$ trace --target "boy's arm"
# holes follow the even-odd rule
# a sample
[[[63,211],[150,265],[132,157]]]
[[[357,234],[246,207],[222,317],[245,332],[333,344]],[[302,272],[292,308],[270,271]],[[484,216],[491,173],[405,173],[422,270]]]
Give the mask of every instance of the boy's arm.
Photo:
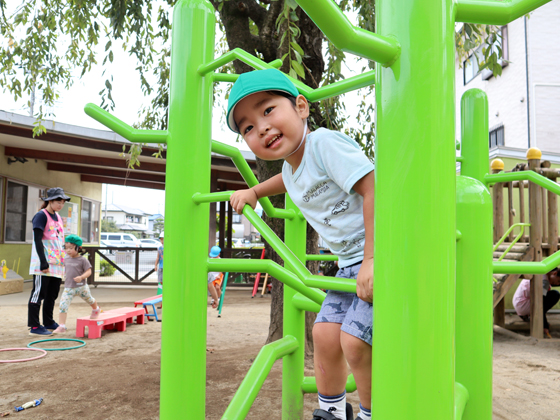
[[[375,178],[373,170],[356,182],[352,189],[363,197],[363,213],[365,232],[364,259],[357,278],[357,294],[360,299],[371,303],[373,300],[373,282],[374,230],[374,188]]]
[[[249,189],[241,190],[237,191],[231,196],[230,201],[231,205],[238,214],[242,214],[242,211],[245,204],[249,204],[254,209],[258,200],[258,199],[270,196],[281,194],[286,192],[281,173]]]

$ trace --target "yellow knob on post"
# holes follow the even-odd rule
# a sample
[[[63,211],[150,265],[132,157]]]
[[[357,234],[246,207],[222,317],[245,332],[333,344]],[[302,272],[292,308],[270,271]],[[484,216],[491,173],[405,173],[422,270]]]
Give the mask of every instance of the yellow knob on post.
[[[529,150],[528,148],[527,154],[526,156],[528,160],[537,159],[541,159],[542,155],[542,152],[537,148],[530,148]]]
[[[504,162],[500,159],[494,159],[491,163],[491,169],[496,171],[500,171],[504,169]]]

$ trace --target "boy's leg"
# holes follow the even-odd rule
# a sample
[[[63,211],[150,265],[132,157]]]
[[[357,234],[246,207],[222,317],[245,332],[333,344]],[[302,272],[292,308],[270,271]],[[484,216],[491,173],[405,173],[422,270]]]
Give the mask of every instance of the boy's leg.
[[[344,354],[349,364],[356,383],[361,405],[367,409],[371,409],[371,384],[372,362],[372,346],[360,339],[341,330],[341,343]]]
[[[313,328],[314,356],[314,364],[315,374],[318,392],[323,395],[330,396],[338,395],[344,392],[348,374],[347,370],[347,366],[340,340],[340,329],[341,325],[336,323],[321,322],[323,323],[316,323]]]
[[[215,308],[218,306],[218,302],[217,304],[218,299],[219,299],[214,286],[212,283],[208,283],[208,291],[209,291],[211,295],[213,300],[212,307]]]
[[[346,362],[341,345],[341,326],[355,295],[351,293],[329,291],[324,301],[313,328],[314,352],[314,367],[319,398],[320,414],[329,413],[339,419],[352,420],[350,407],[346,406],[345,388],[348,374]],[[337,276],[348,270],[341,269]]]

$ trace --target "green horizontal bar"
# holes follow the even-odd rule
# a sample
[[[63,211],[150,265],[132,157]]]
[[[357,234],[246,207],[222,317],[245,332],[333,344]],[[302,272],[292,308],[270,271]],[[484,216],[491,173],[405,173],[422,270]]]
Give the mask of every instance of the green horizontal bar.
[[[260,351],[244,379],[239,387],[223,416],[221,420],[237,420],[246,418],[249,411],[272,367],[276,360],[294,352],[299,346],[297,340],[292,336],[289,335],[274,342],[265,345]]]
[[[315,89],[308,87],[298,80],[292,79],[292,81],[296,86],[302,95],[303,95],[311,102],[318,101],[343,94],[355,90],[375,84],[375,71],[373,70],[342,80],[338,81],[322,87]]]
[[[167,131],[161,130],[143,130],[135,129],[129,125],[123,122],[98,106],[88,102],[84,109],[85,113],[94,119],[131,142],[140,143],[157,143],[166,144],[168,135]]]
[[[396,61],[400,54],[400,46],[395,38],[388,37],[379,35],[363,29],[353,26],[337,4],[331,0],[318,1],[316,0],[295,0],[331,42],[339,49],[377,62],[386,67],[390,66]]]
[[[493,262],[493,273],[500,274],[546,274],[560,265],[560,251],[558,251],[540,262],[511,262],[497,261]]]
[[[306,256],[306,260],[309,261],[338,261],[338,257],[336,255],[326,254],[307,254]]]
[[[297,293],[292,297],[292,303],[297,309],[318,313],[322,306],[314,302],[301,294]]]
[[[201,65],[198,69],[198,73],[203,76],[237,59],[254,68],[259,70],[273,68],[279,68],[282,64],[282,60],[278,59],[275,60],[270,63],[267,63],[240,48],[236,48],[227,52],[218,58],[204,65]]]
[[[197,204],[218,202],[225,201],[229,201],[230,198],[234,191],[219,191],[221,192],[207,193],[197,193],[192,197],[193,201]]]
[[[345,292],[356,293],[356,280],[343,278],[314,275],[311,275],[305,279],[305,284],[310,287],[314,287],[320,289],[341,291]]]
[[[560,185],[549,179],[533,171],[521,171],[519,172],[510,172],[506,173],[502,172],[497,174],[487,174],[484,179],[485,183],[488,185],[497,183],[527,180],[532,182],[560,196]]]
[[[318,289],[306,286],[302,280],[289,270],[270,260],[266,259],[227,259],[223,258],[217,259],[208,258],[208,271],[231,272],[268,273],[286,285],[292,288],[307,298],[319,305],[321,305],[325,297],[325,293]],[[331,278],[320,276],[324,278]]]
[[[238,79],[239,75],[235,74],[225,73],[213,73],[213,78],[214,82],[228,82],[233,83]]]
[[[316,379],[313,375],[308,377],[304,377],[302,384],[302,393],[317,393]],[[353,374],[348,376],[345,390],[347,393],[351,393],[357,390],[357,388]]]
[[[549,2],[551,0],[505,0],[501,1],[485,0],[456,0],[456,13],[455,18],[456,22],[461,22],[494,25],[506,25],[528,13]]]
[[[246,182],[250,188],[257,185],[258,181],[255,175],[242,155],[238,148],[213,140],[212,141],[212,152],[220,154],[224,156],[230,157]],[[258,200],[266,214],[270,217],[287,219],[291,220],[295,217],[295,213],[291,210],[279,209],[274,208],[268,197],[265,197]]]

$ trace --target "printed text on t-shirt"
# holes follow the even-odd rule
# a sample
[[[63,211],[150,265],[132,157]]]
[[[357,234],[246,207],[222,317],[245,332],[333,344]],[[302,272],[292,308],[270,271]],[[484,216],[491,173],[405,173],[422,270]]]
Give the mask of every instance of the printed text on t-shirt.
[[[327,185],[327,181],[324,181],[319,183],[309,190],[307,191],[303,197],[303,202],[308,202],[312,199],[317,197],[329,189],[329,186]]]

